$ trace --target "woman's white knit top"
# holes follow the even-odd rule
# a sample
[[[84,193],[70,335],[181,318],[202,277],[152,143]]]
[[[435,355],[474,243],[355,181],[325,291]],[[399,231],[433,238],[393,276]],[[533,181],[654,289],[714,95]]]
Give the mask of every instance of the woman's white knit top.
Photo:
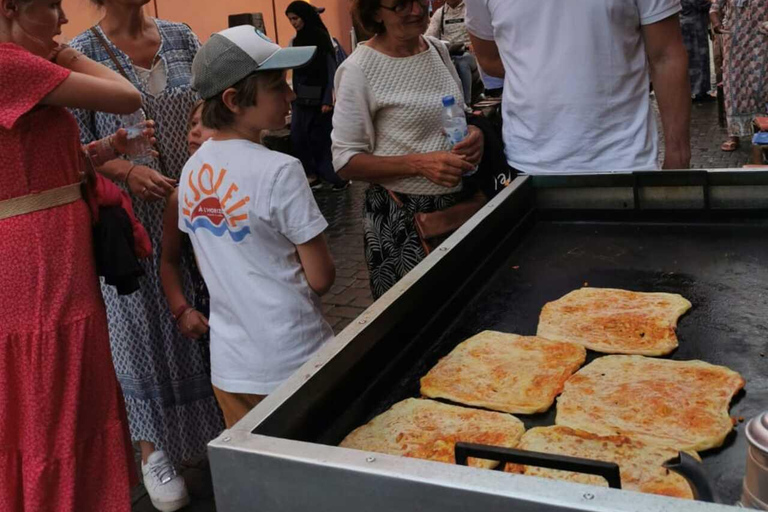
[[[336,103],[333,121],[333,161],[336,172],[344,167],[354,155],[365,153],[380,156],[395,156],[449,150],[449,145],[442,131],[442,97],[450,95],[455,96],[457,104],[462,105],[463,99],[459,79],[443,44],[429,37],[429,50],[410,57],[393,58],[361,43],[338,70],[335,79]],[[459,191],[461,186],[452,189],[437,185],[422,177],[412,177],[383,183],[388,190],[408,194],[439,195]]]

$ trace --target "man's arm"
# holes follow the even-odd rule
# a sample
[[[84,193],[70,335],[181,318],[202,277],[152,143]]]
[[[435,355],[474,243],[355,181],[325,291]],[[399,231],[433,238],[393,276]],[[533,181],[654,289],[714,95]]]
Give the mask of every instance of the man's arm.
[[[485,73],[496,78],[504,78],[505,71],[498,48],[495,41],[484,40],[470,33],[470,37],[474,51],[480,66]]]
[[[689,169],[691,155],[690,138],[691,96],[688,71],[688,57],[683,42],[678,15],[674,15],[659,22],[641,27],[650,65],[650,71],[661,115],[665,141],[665,152],[664,169]]]

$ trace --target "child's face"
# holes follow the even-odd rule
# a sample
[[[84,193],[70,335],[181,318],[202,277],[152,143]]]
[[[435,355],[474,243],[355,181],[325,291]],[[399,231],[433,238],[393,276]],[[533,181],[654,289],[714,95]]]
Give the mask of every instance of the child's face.
[[[187,141],[188,139],[188,149],[190,156],[196,152],[204,142],[211,138],[214,134],[214,130],[207,127],[202,124],[202,104],[194,112],[190,121]]]
[[[286,80],[286,71],[282,73],[277,79],[268,75],[260,76],[257,89],[256,105],[245,109],[246,117],[253,128],[273,130],[284,128],[286,123],[286,118],[290,112],[291,104],[296,97]]]

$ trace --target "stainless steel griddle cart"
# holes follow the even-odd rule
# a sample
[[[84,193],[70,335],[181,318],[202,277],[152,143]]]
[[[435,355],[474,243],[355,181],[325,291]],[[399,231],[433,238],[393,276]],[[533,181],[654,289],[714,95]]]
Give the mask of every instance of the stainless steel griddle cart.
[[[695,305],[679,324],[680,348],[671,356],[678,360],[700,359],[739,371],[747,380],[746,390],[734,400],[731,416],[750,418],[768,407],[768,214],[768,172],[735,170],[527,177],[518,178],[511,185],[249,415],[210,444],[210,457],[219,512],[260,511],[365,512],[554,511],[699,511],[732,510],[731,506],[694,502],[345,449],[336,447],[346,434],[402,399],[418,396],[419,378],[464,339],[485,329],[534,335],[542,305],[584,285],[680,293]],[[703,455],[705,468],[725,503],[735,504],[739,498],[747,451],[741,424],[722,448]],[[528,427],[554,424],[554,407],[547,414],[520,417]]]

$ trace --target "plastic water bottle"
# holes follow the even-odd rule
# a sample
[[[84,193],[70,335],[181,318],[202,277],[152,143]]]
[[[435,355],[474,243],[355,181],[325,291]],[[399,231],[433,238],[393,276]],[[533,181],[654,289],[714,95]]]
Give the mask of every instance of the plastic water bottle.
[[[464,110],[457,104],[454,96],[447,96],[442,99],[443,107],[442,116],[443,130],[451,147],[452,148],[466,138],[469,134]],[[464,173],[464,176],[470,176],[476,172],[476,170]]]
[[[145,164],[151,161],[151,155],[152,147],[150,142],[144,134],[147,125],[145,116],[142,110],[138,110],[132,114],[121,116],[121,126],[127,130],[127,147],[126,156],[135,163]]]

